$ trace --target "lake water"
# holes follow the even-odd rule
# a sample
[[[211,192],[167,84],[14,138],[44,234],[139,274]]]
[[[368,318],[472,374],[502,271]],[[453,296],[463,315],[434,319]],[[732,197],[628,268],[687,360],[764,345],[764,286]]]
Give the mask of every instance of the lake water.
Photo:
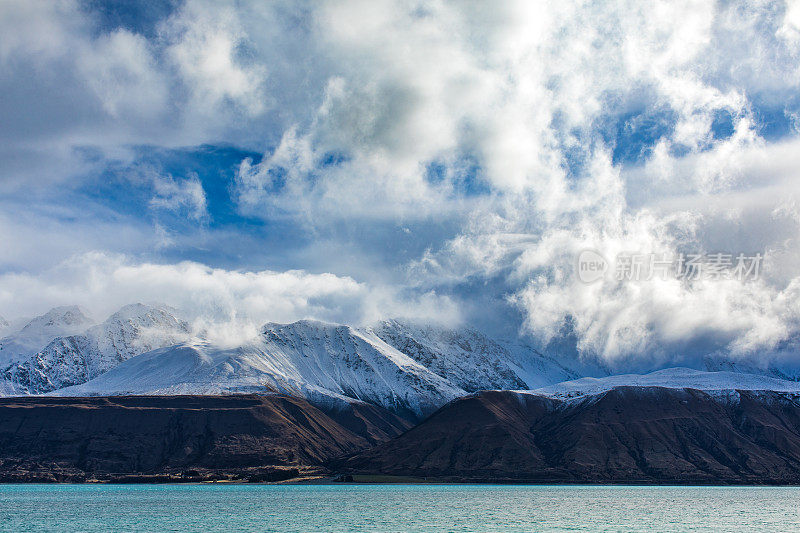
[[[284,532],[297,531],[377,532],[422,531],[697,531],[712,528],[724,531],[800,531],[800,488],[768,487],[664,487],[442,485],[209,485],[0,485],[0,531],[264,531]]]

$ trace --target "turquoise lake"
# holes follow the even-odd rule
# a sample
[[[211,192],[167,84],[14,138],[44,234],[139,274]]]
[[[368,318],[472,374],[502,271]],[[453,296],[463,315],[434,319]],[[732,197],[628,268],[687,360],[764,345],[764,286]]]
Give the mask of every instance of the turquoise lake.
[[[696,531],[714,529],[722,531],[800,531],[800,488],[772,487],[674,487],[434,485],[209,485],[0,485],[0,531],[18,532],[25,531],[267,531],[280,532],[313,531],[358,532],[442,531],[451,532],[500,531]]]

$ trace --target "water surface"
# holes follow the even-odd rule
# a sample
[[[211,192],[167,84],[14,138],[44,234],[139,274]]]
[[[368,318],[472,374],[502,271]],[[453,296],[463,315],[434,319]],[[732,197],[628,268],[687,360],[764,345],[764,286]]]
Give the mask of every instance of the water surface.
[[[439,485],[205,485],[0,485],[0,531],[237,531],[314,531],[361,532],[440,531],[454,532],[485,531],[694,531],[713,529],[724,531],[800,531],[800,488],[772,487],[668,487]]]

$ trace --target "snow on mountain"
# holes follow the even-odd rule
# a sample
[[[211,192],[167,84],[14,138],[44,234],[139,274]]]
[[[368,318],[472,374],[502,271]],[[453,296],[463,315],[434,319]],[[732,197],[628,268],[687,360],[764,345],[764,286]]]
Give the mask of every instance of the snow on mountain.
[[[386,343],[371,331],[355,329],[351,327],[304,320],[288,325],[268,324],[261,332],[265,351],[280,365],[278,369],[291,380],[301,380],[312,385],[344,396],[378,404],[398,412],[408,410],[418,415],[427,414],[447,402],[465,393],[465,391]]]
[[[731,359],[722,354],[716,354],[704,358],[702,363],[703,369],[711,372],[718,371],[764,375],[777,378],[783,380],[796,381],[800,381],[800,365],[791,358],[767,360],[762,366],[744,361]],[[795,354],[800,350],[796,348],[790,353]]]
[[[4,317],[0,316],[0,333],[4,333],[5,332],[10,328],[10,324],[9,323]]]
[[[716,393],[738,390],[767,390],[779,392],[800,392],[800,383],[762,375],[723,371],[709,372],[680,367],[659,370],[648,374],[622,374],[599,378],[586,377],[528,391],[517,391],[519,392],[563,399],[578,398],[597,395],[622,386],[647,387],[659,387],[675,389],[691,388]]]
[[[544,352],[532,347],[521,340],[506,340],[497,341],[509,354],[509,365],[526,384],[528,388],[537,388],[586,376],[601,377],[609,375],[609,370],[598,363],[590,360],[581,360],[575,355],[548,351]]]
[[[672,367],[647,374],[610,375],[602,366],[559,351],[543,353],[520,341],[495,340],[469,328],[453,329],[389,320],[365,329],[306,320],[288,324],[266,324],[255,338],[236,348],[221,347],[191,335],[190,327],[168,308],[137,304],[124,307],[103,323],[84,329],[89,320],[78,308],[58,308],[31,321],[18,332],[1,340],[8,362],[0,371],[0,395],[53,393],[63,395],[156,394],[210,394],[278,392],[302,396],[314,402],[334,406],[357,400],[383,406],[398,414],[422,418],[454,398],[484,389],[524,390],[528,393],[562,398],[587,397],[621,386],[688,388],[717,391],[740,389],[800,391],[800,383],[782,379],[784,374],[737,365],[729,365],[719,358],[705,364],[715,372]],[[54,332],[73,331],[53,338]]]
[[[138,304],[123,307],[102,323],[87,329],[81,334],[57,337],[49,342],[45,347],[25,358],[12,363],[3,369],[2,374],[7,382],[6,388],[11,387],[16,393],[35,394],[46,392],[88,381],[136,355],[184,341],[189,338],[189,327],[187,323],[175,317],[169,309]]]
[[[57,394],[197,394],[276,391],[301,395],[317,403],[348,398],[377,404],[396,412],[423,416],[458,396],[479,390],[529,388],[576,378],[582,375],[524,345],[503,345],[474,330],[413,325],[395,320],[385,321],[371,328],[358,329],[347,326],[305,320],[290,324],[266,324],[257,339],[237,348],[224,349],[198,341],[138,356],[82,386],[67,389]]]
[[[0,339],[0,368],[4,368],[10,364],[20,361],[42,349],[56,337],[76,334],[85,330],[95,322],[89,318],[83,310],[76,306],[55,307],[46,313],[31,320],[19,331]]]
[[[585,376],[607,376],[609,371],[595,364],[564,355],[557,357],[544,354],[521,341],[495,340],[471,328],[445,328],[428,325],[419,325],[397,320],[386,320],[371,329],[383,340],[436,373],[469,392],[495,389],[536,388]]]
[[[266,324],[257,338],[243,346],[231,349],[221,349],[200,341],[192,342],[139,355],[85,384],[56,391],[58,395],[162,394],[209,394],[274,391],[303,396],[317,403],[336,402],[353,399],[379,405],[399,414],[423,416],[466,392],[384,342],[373,333],[346,326],[305,320],[286,325]]]
[[[513,389],[527,386],[526,382],[521,379],[509,364],[511,357],[506,349],[477,331],[469,329],[454,330],[431,326],[415,326],[395,320],[387,320],[370,329],[377,337],[435,373],[468,392],[489,389]]]

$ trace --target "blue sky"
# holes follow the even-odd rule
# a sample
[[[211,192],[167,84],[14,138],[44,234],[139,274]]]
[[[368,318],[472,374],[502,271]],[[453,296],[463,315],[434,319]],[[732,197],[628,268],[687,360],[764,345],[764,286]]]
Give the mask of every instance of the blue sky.
[[[132,299],[157,300],[186,309],[201,321],[258,323],[306,318],[362,324],[391,315],[469,325],[545,345],[570,330],[580,352],[618,365],[659,364],[721,351],[752,360],[779,352],[800,330],[800,311],[797,307],[800,217],[797,172],[800,149],[800,6],[795,2],[593,2],[550,7],[510,1],[497,6],[451,2],[210,2],[188,0],[130,3],[75,1],[37,4],[12,1],[0,5],[0,141],[0,314],[10,318],[42,312],[54,305],[80,303],[100,317]],[[574,278],[574,258],[586,247],[612,257],[621,251],[648,253],[695,251],[760,252],[767,257],[763,278],[751,283],[655,281],[585,285]]]

